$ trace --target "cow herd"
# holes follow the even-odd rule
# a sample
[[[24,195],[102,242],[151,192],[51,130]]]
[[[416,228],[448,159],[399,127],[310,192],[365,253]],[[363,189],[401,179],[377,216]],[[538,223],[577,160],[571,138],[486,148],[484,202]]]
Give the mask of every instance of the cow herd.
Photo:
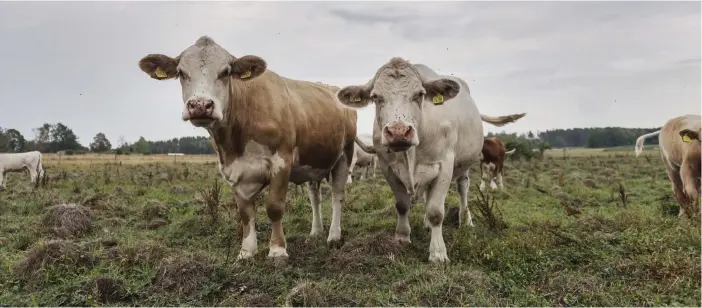
[[[446,197],[451,183],[455,181],[460,199],[459,225],[474,226],[467,204],[470,183],[469,168],[478,161],[481,166],[481,191],[488,181],[492,189],[503,188],[502,180],[504,159],[516,150],[506,151],[503,142],[496,138],[484,138],[483,121],[499,127],[519,120],[525,113],[494,117],[480,113],[464,80],[459,77],[440,75],[426,65],[414,64],[397,57],[391,59],[374,72],[365,84],[338,87],[283,77],[268,69],[266,61],[258,56],[235,57],[209,37],[204,36],[175,57],[159,54],[148,54],[139,61],[140,70],[156,80],[179,79],[183,97],[182,120],[207,130],[217,154],[219,171],[231,188],[238,207],[242,240],[238,259],[249,259],[258,251],[254,202],[265,187],[269,188],[265,208],[271,227],[268,257],[285,258],[288,254],[282,220],[289,182],[307,185],[312,214],[310,235],[319,235],[324,229],[320,206],[320,182],[327,178],[331,187],[332,214],[327,241],[333,243],[341,240],[341,215],[345,197],[345,184],[352,182],[351,172],[355,166],[366,168],[373,177],[378,166],[394,195],[397,214],[395,239],[406,244],[412,240],[408,213],[418,198],[425,199],[424,225],[431,230],[428,259],[432,262],[449,262],[442,232]],[[659,134],[661,152],[682,214],[696,202],[700,184],[700,115],[672,119],[658,132],[642,136],[637,140],[636,153],[640,153],[645,138]],[[376,107],[372,136],[357,136],[357,110],[370,105]],[[30,156],[0,156],[3,173],[23,166],[42,173],[41,164],[32,166]]]

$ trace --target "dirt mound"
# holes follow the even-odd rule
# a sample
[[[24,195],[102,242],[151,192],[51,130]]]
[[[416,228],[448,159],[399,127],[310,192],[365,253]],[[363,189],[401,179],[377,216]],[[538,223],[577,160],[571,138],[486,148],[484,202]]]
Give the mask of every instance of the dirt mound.
[[[80,246],[72,241],[62,240],[51,240],[44,243],[41,243],[28,252],[26,257],[14,265],[14,276],[21,280],[29,282],[35,282],[43,278],[44,266],[62,266],[69,267],[90,266],[96,262],[95,258],[92,254],[88,253]]]
[[[306,307],[325,306],[324,303],[325,298],[320,290],[318,283],[307,281],[303,281],[305,282],[298,283],[290,292],[286,297],[285,306],[290,307]]]
[[[117,245],[109,248],[104,251],[105,258],[122,264],[122,265],[131,266],[146,264],[155,264],[163,259],[169,252],[168,248],[155,242],[146,241],[144,242],[138,242],[133,245],[125,247]]]
[[[47,209],[47,212],[43,219],[43,224],[51,233],[60,238],[71,238],[80,236],[91,231],[92,227],[93,212],[90,208],[74,204],[59,204],[61,205],[52,206]]]
[[[86,291],[97,301],[102,304],[118,302],[127,298],[127,293],[123,286],[121,281],[109,277],[101,276],[89,280],[85,287]]]
[[[155,200],[149,200],[145,206],[142,212],[142,217],[147,221],[151,221],[155,219],[166,219],[168,212],[168,208],[163,204],[159,201]]]
[[[209,261],[200,257],[190,257],[179,255],[173,255],[162,260],[158,266],[155,276],[152,280],[152,284],[149,289],[149,293],[175,293],[179,295],[190,296],[196,294],[203,287],[204,283],[212,279],[214,274],[214,269]]]

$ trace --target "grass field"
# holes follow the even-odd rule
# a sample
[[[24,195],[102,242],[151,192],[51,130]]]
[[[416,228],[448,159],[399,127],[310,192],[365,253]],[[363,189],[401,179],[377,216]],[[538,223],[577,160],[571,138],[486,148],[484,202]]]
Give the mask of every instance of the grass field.
[[[257,224],[259,252],[253,261],[235,262],[241,240],[236,231],[236,214],[229,210],[231,192],[225,187],[217,199],[213,182],[220,179],[214,156],[183,156],[175,162],[168,156],[80,156],[66,157],[44,156],[48,177],[44,187],[34,190],[26,174],[9,174],[8,190],[0,193],[0,304],[13,306],[184,305],[207,306],[350,306],[695,306],[700,307],[700,221],[677,218],[677,207],[657,151],[648,150],[645,157],[634,158],[633,148],[620,151],[585,150],[551,151],[543,161],[508,161],[505,172],[505,191],[488,194],[494,199],[493,218],[480,212],[477,165],[471,176],[470,207],[477,225],[473,228],[456,228],[458,199],[454,184],[448,196],[444,235],[451,263],[442,265],[428,264],[429,232],[423,228],[423,204],[411,208],[412,243],[403,248],[392,241],[396,216],[392,193],[378,170],[377,177],[347,185],[346,205],[342,214],[342,247],[327,247],[325,235],[310,239],[311,213],[305,189],[291,184],[284,224],[290,257],[286,265],[275,264],[266,258],[270,228],[263,206],[258,206]],[[323,183],[324,224],[327,229],[331,216],[329,186]],[[560,201],[582,213],[569,216]]]

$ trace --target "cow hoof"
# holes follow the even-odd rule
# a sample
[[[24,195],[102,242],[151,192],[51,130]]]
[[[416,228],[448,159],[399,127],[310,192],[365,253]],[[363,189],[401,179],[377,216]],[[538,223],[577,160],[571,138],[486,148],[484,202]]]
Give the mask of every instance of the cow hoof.
[[[288,260],[290,259],[286,256],[284,257],[270,257],[270,259],[272,262],[274,267],[284,267],[288,265]]]
[[[246,260],[251,258],[255,255],[255,251],[251,252],[253,251],[240,250],[237,260]]]
[[[402,245],[407,245],[411,244],[410,236],[395,235],[395,241],[396,241]]]
[[[471,220],[466,223],[467,222],[459,222],[459,228],[464,227],[474,227],[474,225],[472,221],[473,220]]]
[[[287,258],[288,256],[287,252],[285,247],[271,247],[269,250],[268,258]]]
[[[434,263],[449,263],[450,261],[446,253],[430,253],[429,260],[429,262]]]
[[[328,238],[327,243],[327,247],[337,249],[343,246],[343,242],[341,239],[329,240]]]
[[[310,233],[310,237],[314,237],[319,236],[322,232],[323,228],[319,227],[321,228],[312,228],[311,232]]]

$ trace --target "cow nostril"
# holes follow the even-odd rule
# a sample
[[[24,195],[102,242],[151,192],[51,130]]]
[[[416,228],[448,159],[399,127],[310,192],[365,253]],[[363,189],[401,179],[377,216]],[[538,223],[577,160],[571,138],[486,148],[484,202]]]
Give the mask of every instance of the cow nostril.
[[[214,104],[214,102],[210,100],[205,103],[205,108],[208,109],[209,109],[213,108]]]
[[[194,105],[192,101],[188,101],[186,105],[187,108],[189,109],[193,109],[194,107]]]
[[[405,135],[404,133],[405,137],[409,137],[412,136],[413,132],[413,128],[414,127],[410,126],[406,129]]]

